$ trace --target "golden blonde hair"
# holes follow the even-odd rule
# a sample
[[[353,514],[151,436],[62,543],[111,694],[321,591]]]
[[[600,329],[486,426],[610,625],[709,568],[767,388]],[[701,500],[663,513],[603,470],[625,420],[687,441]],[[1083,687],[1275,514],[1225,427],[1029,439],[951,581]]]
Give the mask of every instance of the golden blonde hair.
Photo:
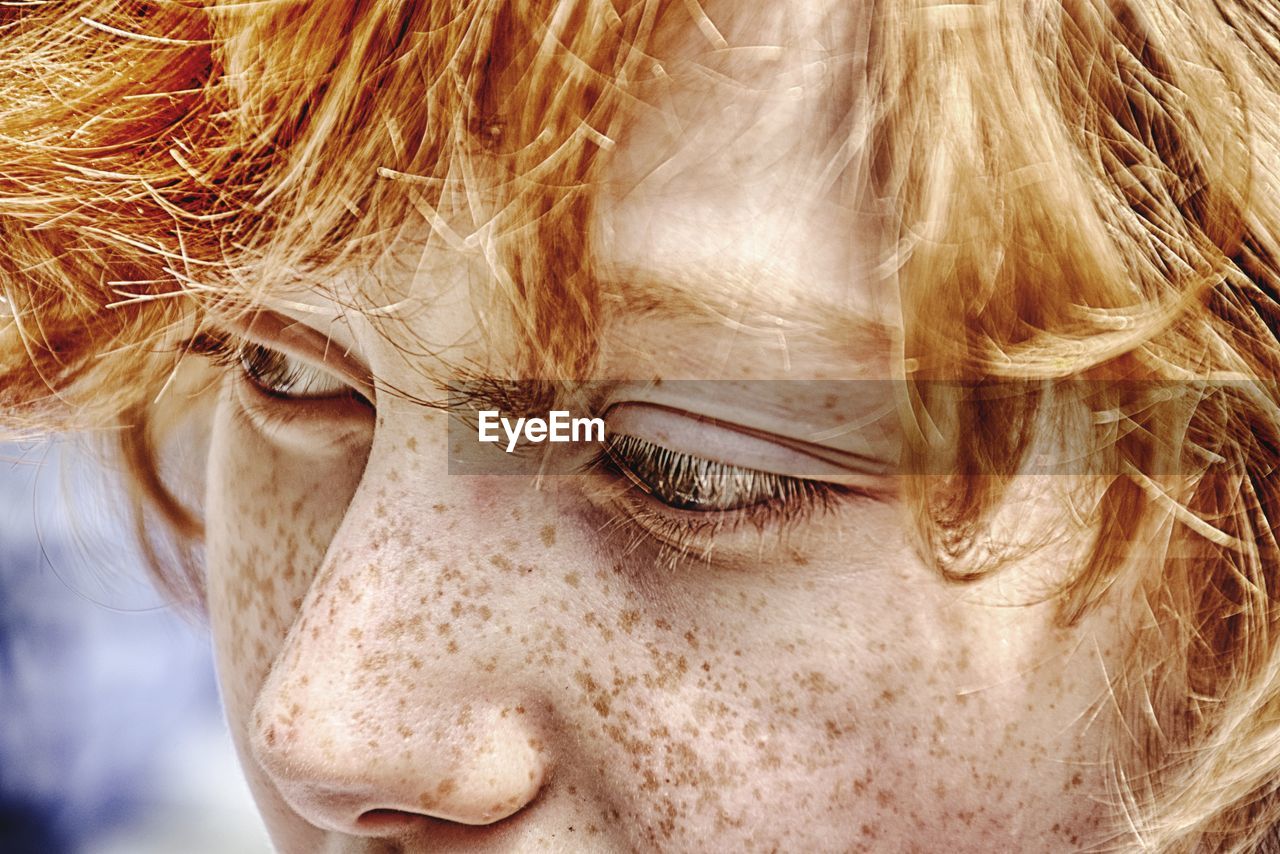
[[[945,452],[958,473],[941,490],[922,477],[914,490],[922,532],[948,575],[960,581],[987,570],[964,558],[1050,408],[1084,407],[1096,417],[1082,441],[1110,477],[1094,515],[1097,545],[1062,593],[1062,620],[1078,619],[1122,572],[1137,573],[1150,610],[1114,688],[1132,734],[1114,745],[1116,836],[1156,851],[1254,850],[1280,821],[1280,558],[1271,521],[1280,517],[1280,483],[1271,475],[1280,447],[1280,246],[1280,15],[1264,0],[995,0],[960,4],[870,3],[861,168],[886,222],[885,268],[897,270],[905,322],[902,361],[917,411],[958,427]],[[696,15],[696,4],[575,0],[437,2],[113,3],[97,1],[5,6],[0,16],[0,289],[11,312],[0,323],[0,406],[13,430],[116,425],[141,493],[185,536],[198,540],[199,524],[156,475],[156,401],[209,302],[245,301],[283,281],[320,281],[353,264],[374,263],[408,221],[447,245],[487,248],[495,287],[524,339],[532,368],[582,374],[602,312],[585,237],[597,171],[622,120],[659,16]],[[1036,383],[1037,393],[991,399],[947,392],[938,377],[971,389],[1006,379]],[[479,244],[455,233],[445,210],[484,210]],[[198,575],[165,574],[173,595],[199,597]],[[1087,398],[1057,391],[1077,379],[1137,381],[1095,386]],[[938,453],[921,435],[911,454]]]

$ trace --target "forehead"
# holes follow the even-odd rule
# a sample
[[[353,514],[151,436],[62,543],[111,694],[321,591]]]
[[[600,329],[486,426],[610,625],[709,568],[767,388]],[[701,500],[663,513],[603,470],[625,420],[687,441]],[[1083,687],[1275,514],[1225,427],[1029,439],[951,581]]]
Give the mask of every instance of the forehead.
[[[774,318],[787,330],[814,331],[813,340],[877,326],[894,311],[875,273],[876,224],[861,193],[862,154],[855,83],[865,62],[865,35],[856,4],[792,1],[764,4],[721,2],[700,5],[691,2],[671,4],[660,18],[651,43],[651,60],[628,85],[629,98],[598,177],[590,223],[591,264],[618,314],[753,329]],[[359,295],[339,299],[348,305],[374,305],[377,326],[403,314],[429,315],[434,327],[446,316],[464,324],[465,299],[440,298],[443,292],[472,289],[489,277],[491,260],[451,245],[419,252],[407,229],[390,278],[350,282]],[[417,317],[393,335],[422,338]]]
[[[855,106],[855,80],[866,59],[863,38],[850,4],[784,2],[775,4],[720,3],[706,7],[705,16],[672,14],[659,38],[649,76],[636,84],[637,107],[622,128],[607,164],[596,207],[596,261],[614,280],[630,281],[636,270],[691,291],[721,290],[731,300],[786,314],[790,306],[820,298],[831,302],[831,308],[878,317],[883,311],[873,278],[876,226],[862,191],[861,116]]]

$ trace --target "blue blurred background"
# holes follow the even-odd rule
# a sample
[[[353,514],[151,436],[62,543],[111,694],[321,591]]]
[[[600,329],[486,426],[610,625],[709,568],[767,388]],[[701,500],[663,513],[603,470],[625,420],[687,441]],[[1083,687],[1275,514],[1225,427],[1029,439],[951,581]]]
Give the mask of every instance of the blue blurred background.
[[[122,515],[118,489],[98,461],[77,442],[65,440],[52,443],[0,446],[0,853],[11,854],[262,854],[271,850],[243,783],[219,708],[206,631],[169,611],[148,584]]]

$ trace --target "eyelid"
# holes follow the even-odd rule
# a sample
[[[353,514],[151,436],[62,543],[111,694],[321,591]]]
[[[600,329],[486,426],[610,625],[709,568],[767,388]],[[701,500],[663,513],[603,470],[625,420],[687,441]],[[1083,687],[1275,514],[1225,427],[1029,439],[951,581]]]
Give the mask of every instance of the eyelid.
[[[331,337],[300,321],[268,310],[259,310],[250,315],[235,317],[218,317],[218,324],[229,332],[252,343],[276,350],[290,357],[319,367],[332,373],[348,384],[371,404],[375,399],[375,387],[371,372],[346,349],[336,344]]]
[[[608,435],[630,435],[676,452],[723,464],[784,476],[829,482],[879,492],[893,491],[888,483],[888,466],[882,461],[781,436],[741,425],[728,423],[664,405],[646,402],[626,402],[613,404],[604,413]]]

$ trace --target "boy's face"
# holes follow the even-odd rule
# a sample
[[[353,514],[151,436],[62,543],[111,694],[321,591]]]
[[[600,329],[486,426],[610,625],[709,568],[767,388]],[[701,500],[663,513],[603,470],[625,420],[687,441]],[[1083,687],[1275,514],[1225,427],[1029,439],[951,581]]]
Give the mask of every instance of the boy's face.
[[[315,313],[285,308],[316,334],[294,338],[295,355],[332,367],[349,357],[381,379],[376,418],[349,401],[272,402],[236,378],[224,391],[213,433],[208,510],[209,602],[230,723],[276,844],[284,851],[569,850],[987,850],[998,841],[1068,848],[1092,839],[1106,790],[1107,673],[1117,665],[1118,605],[1107,599],[1083,624],[1061,630],[1044,596],[1082,553],[1057,487],[1047,479],[1019,483],[996,524],[1033,547],[986,582],[950,584],[918,554],[906,510],[887,480],[805,508],[799,491],[747,519],[667,506],[660,494],[623,496],[600,478],[464,477],[446,472],[447,416],[405,397],[436,398],[448,365],[471,364],[501,373],[505,348],[472,315],[473,260],[433,242],[413,274],[387,284],[383,300],[403,306],[394,323],[321,304]],[[652,103],[616,141],[594,225],[599,265],[620,297],[603,341],[603,375],[631,379],[825,380],[890,377],[890,337],[874,332],[893,311],[873,273],[878,238],[833,140],[859,121],[850,85],[861,60],[851,29],[815,3],[772,3],[769,19],[711,15],[733,51],[714,50],[710,32],[690,25],[664,43],[662,70],[643,90]],[[617,399],[610,427],[661,447],[747,469],[775,470],[798,426],[839,422],[857,402],[813,400],[802,382],[737,386],[703,382],[644,406]],[[751,429],[753,438],[697,419],[701,414]]]

